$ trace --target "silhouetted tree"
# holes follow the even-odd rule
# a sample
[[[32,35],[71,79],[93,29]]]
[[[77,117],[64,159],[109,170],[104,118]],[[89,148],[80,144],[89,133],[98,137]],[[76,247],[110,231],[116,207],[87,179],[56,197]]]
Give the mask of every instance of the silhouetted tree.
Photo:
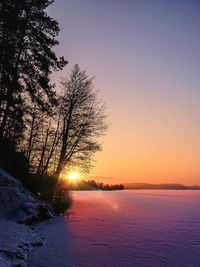
[[[10,132],[16,133],[20,126],[23,130],[23,118],[26,111],[25,107],[26,105],[25,100],[28,96],[32,103],[36,103],[42,110],[49,110],[56,102],[55,94],[53,87],[50,83],[50,74],[54,71],[62,69],[67,63],[63,57],[58,58],[52,48],[59,43],[56,39],[59,30],[58,23],[47,15],[46,8],[54,1],[48,0],[8,0],[0,2],[0,145],[2,145],[3,140],[10,137]],[[16,136],[12,136],[15,142]],[[0,146],[1,153],[2,150]]]
[[[76,184],[76,186],[72,185],[74,184],[70,185],[69,184],[70,189],[77,190],[102,190],[106,191],[106,190],[110,191],[115,190],[122,190],[124,189],[124,185],[122,184],[113,184],[115,185],[109,184],[105,184],[101,182],[97,182],[94,180],[89,180],[87,181],[83,180]]]
[[[97,138],[105,132],[107,126],[105,122],[106,116],[104,106],[100,100],[97,92],[93,86],[93,78],[89,78],[85,72],[75,65],[72,70],[69,78],[62,81],[63,91],[61,95],[57,95],[50,81],[51,72],[60,70],[68,63],[63,57],[57,58],[53,48],[59,43],[56,39],[59,30],[58,23],[47,14],[46,9],[54,0],[0,0],[0,165],[8,170],[13,174],[26,179],[25,183],[30,180],[29,188],[43,198],[50,199],[62,210],[71,202],[70,197],[58,180],[61,172],[72,164],[78,165],[85,168],[90,165],[93,154],[101,148]],[[93,182],[93,186],[99,186]]]
[[[61,121],[61,135],[59,144],[60,148],[58,155],[57,167],[55,174],[57,181],[60,174],[67,165],[74,164],[78,165],[83,164],[85,166],[89,163],[92,156],[96,151],[100,150],[101,146],[96,139],[104,133],[107,126],[105,122],[106,115],[104,106],[98,97],[98,93],[94,90],[93,83],[93,78],[88,77],[85,71],[82,71],[78,65],[75,65],[72,70],[69,78],[62,81],[63,94],[60,98],[61,103],[60,107]]]

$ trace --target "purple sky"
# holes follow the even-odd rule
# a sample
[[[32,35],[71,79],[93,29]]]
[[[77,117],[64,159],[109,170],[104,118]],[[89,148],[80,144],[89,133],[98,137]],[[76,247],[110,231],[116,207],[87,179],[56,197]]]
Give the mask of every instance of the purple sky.
[[[58,20],[61,29],[59,37],[60,45],[56,50],[59,55],[63,55],[69,60],[69,64],[63,72],[56,75],[56,80],[61,76],[66,75],[74,64],[78,63],[81,68],[86,69],[90,76],[96,75],[95,86],[100,92],[107,104],[107,108],[111,125],[107,135],[102,139],[103,145],[103,151],[96,156],[96,167],[92,170],[92,174],[112,177],[122,181],[165,182],[200,183],[200,90],[200,1],[184,0],[145,0],[129,1],[109,0],[105,1],[85,0],[57,0],[49,9],[50,15]]]

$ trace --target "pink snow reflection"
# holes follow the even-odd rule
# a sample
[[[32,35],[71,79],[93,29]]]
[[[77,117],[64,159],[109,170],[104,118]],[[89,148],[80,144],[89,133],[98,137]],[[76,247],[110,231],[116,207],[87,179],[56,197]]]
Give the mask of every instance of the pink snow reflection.
[[[82,262],[87,266],[199,266],[200,260],[199,250],[200,248],[200,191],[143,190],[139,191],[123,191],[105,192],[101,191],[79,192],[74,192],[74,205],[70,213],[68,220],[71,236],[70,246],[72,255],[78,254],[77,264]],[[185,263],[180,265],[180,260]]]
[[[195,210],[200,208],[200,191],[184,190],[176,191],[178,190],[140,190],[136,191],[132,190],[128,190],[124,191],[107,192],[103,191],[96,191],[74,192],[74,198],[75,202],[71,213],[74,216],[82,216],[84,220],[91,217],[100,219],[105,218],[103,219],[121,216],[131,216],[136,219],[141,218],[145,218],[153,216],[157,216],[161,219],[169,216],[173,219],[177,219],[182,217],[187,216],[187,213],[191,213]]]

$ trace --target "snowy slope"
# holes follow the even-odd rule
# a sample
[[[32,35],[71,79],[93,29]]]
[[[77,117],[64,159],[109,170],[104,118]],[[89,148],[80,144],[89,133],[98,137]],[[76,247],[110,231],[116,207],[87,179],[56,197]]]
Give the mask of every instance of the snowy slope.
[[[42,239],[29,227],[23,224],[24,223],[30,224],[32,222],[38,221],[47,218],[51,218],[53,215],[50,208],[45,204],[41,203],[36,199],[34,198],[32,194],[24,189],[21,183],[6,172],[0,168],[0,267],[15,266],[26,266],[25,260],[29,254],[32,250],[34,246],[38,246],[44,243]]]
[[[27,223],[47,218],[51,218],[53,215],[50,208],[45,204],[41,203],[36,199],[35,199],[31,193],[25,190],[20,182],[4,171],[0,168],[0,217],[2,217],[22,223]]]

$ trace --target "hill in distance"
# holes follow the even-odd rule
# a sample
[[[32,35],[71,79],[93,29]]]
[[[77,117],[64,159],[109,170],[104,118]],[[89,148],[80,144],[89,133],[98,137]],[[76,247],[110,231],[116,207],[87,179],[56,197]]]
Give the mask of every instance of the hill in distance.
[[[182,184],[158,184],[140,183],[123,183],[124,187],[124,189],[132,189],[136,190],[145,189],[157,189],[180,190],[200,190],[200,186],[198,185],[187,186]]]

